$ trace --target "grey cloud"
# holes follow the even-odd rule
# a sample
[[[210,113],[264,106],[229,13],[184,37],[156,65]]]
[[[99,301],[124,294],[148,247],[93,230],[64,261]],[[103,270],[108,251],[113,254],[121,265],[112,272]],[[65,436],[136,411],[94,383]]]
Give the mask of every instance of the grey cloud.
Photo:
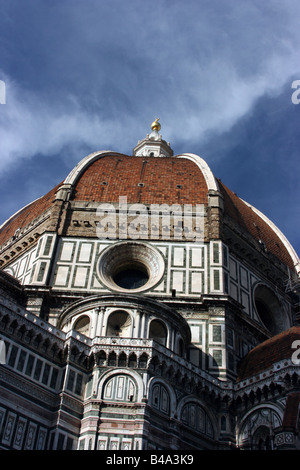
[[[34,31],[31,36],[27,25],[26,47],[32,46],[31,68],[23,78],[19,72],[8,78],[8,105],[0,117],[2,148],[2,168],[22,156],[28,158],[36,153],[59,153],[63,148],[86,143],[95,146],[103,145],[116,148],[135,145],[136,139],[144,136],[152,119],[160,116],[168,140],[203,140],[206,136],[227,131],[243,116],[251,110],[257,99],[268,93],[280,93],[282,87],[299,66],[297,46],[300,34],[295,18],[299,10],[298,2],[292,1],[282,4],[276,1],[264,2],[208,1],[191,1],[184,5],[180,1],[142,2],[136,0],[129,3],[121,1],[100,2],[88,0],[86,9],[81,2],[40,2],[35,13]],[[39,24],[39,15],[45,16],[44,8],[48,8],[48,22]],[[45,53],[41,68],[36,59]],[[41,43],[32,42],[41,32]],[[28,14],[32,11],[33,3],[28,1]],[[20,21],[16,12],[11,12]]]

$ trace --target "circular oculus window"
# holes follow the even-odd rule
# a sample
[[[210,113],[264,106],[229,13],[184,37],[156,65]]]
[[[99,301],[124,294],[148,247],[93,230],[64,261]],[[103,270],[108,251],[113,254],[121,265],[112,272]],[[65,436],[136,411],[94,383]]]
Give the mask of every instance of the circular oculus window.
[[[255,289],[254,296],[255,307],[259,317],[261,321],[266,328],[270,333],[274,335],[279,333],[289,328],[290,326],[286,312],[279,300],[273,291],[269,288],[263,284],[259,284]]]
[[[164,273],[164,260],[161,254],[152,246],[136,242],[122,242],[109,247],[105,250],[100,257],[98,266],[98,270],[101,281],[109,288],[116,291],[138,292],[152,288],[160,281]]]

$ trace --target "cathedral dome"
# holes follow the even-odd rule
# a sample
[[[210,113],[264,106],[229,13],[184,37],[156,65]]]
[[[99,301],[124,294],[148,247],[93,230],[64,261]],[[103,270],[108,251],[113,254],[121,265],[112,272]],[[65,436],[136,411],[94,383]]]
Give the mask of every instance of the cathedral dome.
[[[23,424],[37,434],[33,441],[39,442],[46,435],[44,448],[115,449],[225,449],[237,445],[246,449],[275,433],[277,449],[283,446],[281,433],[282,411],[286,400],[288,416],[298,403],[299,382],[295,381],[294,345],[299,343],[299,258],[286,238],[266,216],[240,198],[216,178],[203,157],[189,153],[174,155],[169,143],[162,139],[157,118],[152,124],[150,133],[134,147],[132,156],[109,150],[97,151],[81,159],[63,181],[46,194],[19,210],[0,227],[0,350],[7,347],[7,364],[3,367],[2,394],[8,398],[1,434],[11,427],[13,437],[18,435]],[[50,399],[55,403],[60,397],[61,406],[45,418]],[[285,387],[274,387],[275,378],[285,377]],[[9,422],[16,404],[19,418]],[[230,400],[235,406],[219,407]],[[11,438],[13,449],[18,439]]]
[[[268,369],[278,362],[287,359],[291,359],[296,347],[299,348],[300,340],[300,326],[295,326],[263,342],[251,350],[240,362],[238,368],[238,376],[237,381],[240,381]]]
[[[142,156],[130,156],[110,151],[103,151],[94,153],[82,159],[62,183],[55,187],[45,195],[24,207],[7,220],[0,228],[1,265],[6,262],[1,255],[18,239],[22,239],[22,243],[28,243],[23,237],[36,227],[40,227],[42,222],[58,212],[57,200],[67,200],[77,204],[81,202],[118,204],[120,197],[126,196],[128,204],[138,203],[146,205],[153,204],[165,204],[194,205],[201,204],[207,207],[211,206],[210,195],[218,197],[223,209],[224,221],[234,226],[248,241],[252,239],[256,246],[275,257],[279,262],[288,267],[294,272],[299,270],[299,258],[288,241],[276,226],[263,214],[240,198],[220,181],[216,179],[206,162],[199,156],[192,154],[185,154],[174,156],[161,155],[158,157],[150,155]],[[51,230],[58,228],[56,223],[52,223]],[[37,230],[35,237],[38,238],[41,231]],[[11,255],[6,254],[6,260],[11,259]]]

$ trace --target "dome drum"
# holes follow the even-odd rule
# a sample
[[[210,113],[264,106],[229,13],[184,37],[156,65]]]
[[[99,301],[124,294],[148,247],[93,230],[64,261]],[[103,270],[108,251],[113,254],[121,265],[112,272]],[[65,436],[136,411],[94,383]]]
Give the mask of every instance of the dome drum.
[[[175,348],[177,353],[181,348],[186,349],[190,342],[191,336],[190,329],[184,318],[174,310],[159,302],[148,299],[141,298],[134,295],[126,295],[126,299],[117,294],[113,295],[98,296],[80,301],[76,302],[65,309],[59,320],[59,327],[66,333],[74,329],[90,338],[95,345],[100,338],[120,338],[153,339],[169,349]]]

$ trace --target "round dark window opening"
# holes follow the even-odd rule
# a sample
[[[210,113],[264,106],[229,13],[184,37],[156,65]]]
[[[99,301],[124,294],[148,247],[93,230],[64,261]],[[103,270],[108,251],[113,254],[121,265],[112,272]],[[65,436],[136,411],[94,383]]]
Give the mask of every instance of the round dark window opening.
[[[261,322],[269,332],[273,335],[277,334],[287,329],[290,325],[288,316],[285,309],[283,305],[279,300],[276,294],[269,288],[262,284],[256,286],[254,294],[254,299],[256,311]]]
[[[270,310],[266,304],[262,301],[258,299],[255,301],[255,305],[260,318],[265,326],[269,331],[271,331],[273,327],[272,314]]]
[[[153,287],[160,281],[164,273],[165,266],[163,257],[160,252],[150,245],[138,242],[128,241],[121,242],[111,246],[104,250],[99,259],[98,269],[101,282],[111,289],[120,292],[130,291],[131,293],[140,292]]]
[[[137,289],[145,285],[149,279],[148,271],[141,266],[126,266],[121,269],[113,276],[113,280],[117,286],[126,289]]]

